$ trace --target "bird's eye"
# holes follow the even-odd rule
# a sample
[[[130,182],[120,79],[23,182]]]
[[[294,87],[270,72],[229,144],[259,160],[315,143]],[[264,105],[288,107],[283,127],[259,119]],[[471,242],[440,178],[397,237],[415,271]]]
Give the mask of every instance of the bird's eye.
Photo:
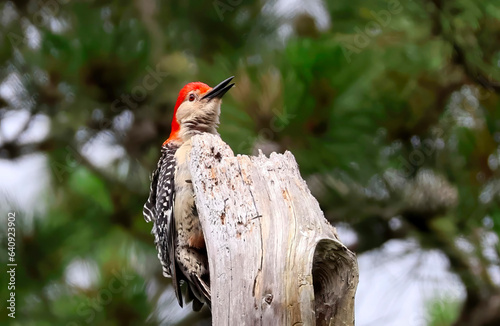
[[[189,101],[191,102],[195,100],[195,95],[194,94],[190,94],[189,97]]]

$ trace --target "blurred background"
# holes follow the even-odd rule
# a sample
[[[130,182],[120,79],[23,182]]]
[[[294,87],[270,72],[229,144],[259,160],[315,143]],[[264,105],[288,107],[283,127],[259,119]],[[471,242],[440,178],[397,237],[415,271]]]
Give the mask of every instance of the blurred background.
[[[187,82],[200,80],[212,86],[234,74],[236,85],[223,99],[220,134],[236,153],[251,154],[261,148],[265,153],[291,151],[300,165],[301,172],[328,219],[337,229],[342,240],[359,256],[360,280],[356,300],[356,325],[473,325],[500,325],[500,3],[496,0],[336,0],[265,0],[163,1],[156,0],[115,1],[28,0],[0,2],[0,265],[7,266],[7,214],[16,215],[16,319],[7,317],[6,303],[8,274],[2,270],[0,325],[210,325],[210,312],[196,313],[178,307],[168,278],[162,277],[149,225],[143,220],[142,207],[148,195],[150,173],[155,168],[161,144],[169,135],[174,104],[180,88]]]

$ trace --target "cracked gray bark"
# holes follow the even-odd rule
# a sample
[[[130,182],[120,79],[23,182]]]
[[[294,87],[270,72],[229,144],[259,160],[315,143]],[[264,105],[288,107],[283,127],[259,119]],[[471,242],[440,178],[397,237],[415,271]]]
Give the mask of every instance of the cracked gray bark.
[[[354,299],[358,278],[358,269],[355,255],[340,242],[334,227],[327,222],[318,204],[300,175],[296,161],[291,153],[279,154],[274,153],[268,158],[261,154],[257,158],[241,155],[235,156],[229,147],[217,136],[206,134],[193,137],[190,165],[197,206],[205,237],[209,258],[212,299],[212,325],[354,325]]]

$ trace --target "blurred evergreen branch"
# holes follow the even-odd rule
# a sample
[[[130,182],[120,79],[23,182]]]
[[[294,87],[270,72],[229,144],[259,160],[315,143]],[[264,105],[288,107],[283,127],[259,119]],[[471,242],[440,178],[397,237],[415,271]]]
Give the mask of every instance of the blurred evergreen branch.
[[[500,322],[499,287],[490,270],[500,263],[500,180],[500,68],[500,7],[497,1],[384,0],[318,1],[328,23],[306,10],[291,14],[280,12],[274,2],[242,1],[220,15],[211,2],[164,2],[150,0],[130,2],[108,1],[9,1],[0,3],[0,159],[13,161],[29,158],[31,154],[44,153],[51,181],[44,198],[49,208],[35,217],[32,227],[20,230],[19,320],[24,325],[88,325],[78,308],[96,296],[112,277],[111,269],[129,270],[135,279],[102,310],[96,309],[92,324],[138,325],[207,322],[209,314],[187,316],[177,308],[169,290],[169,280],[162,278],[147,224],[142,219],[141,209],[147,195],[149,173],[156,164],[159,146],[168,135],[177,91],[188,81],[200,80],[211,84],[235,74],[237,86],[224,102],[220,133],[236,152],[292,150],[329,221],[348,225],[357,235],[352,247],[359,253],[375,249],[392,239],[418,239],[423,249],[440,249],[450,261],[450,269],[460,277],[468,296],[457,314],[449,312],[441,322],[459,325],[496,325]],[[99,278],[84,288],[69,284],[68,269],[79,259],[96,268],[87,274]],[[50,127],[47,135],[34,139],[28,136],[43,117]],[[27,114],[13,137],[6,137],[5,132],[18,114]],[[365,38],[365,43],[346,58],[346,44],[356,45],[356,38]],[[145,79],[153,74],[158,85],[147,89]],[[385,11],[391,14],[384,23],[379,20]],[[465,240],[469,251],[456,244]],[[496,235],[496,244],[485,240]]]

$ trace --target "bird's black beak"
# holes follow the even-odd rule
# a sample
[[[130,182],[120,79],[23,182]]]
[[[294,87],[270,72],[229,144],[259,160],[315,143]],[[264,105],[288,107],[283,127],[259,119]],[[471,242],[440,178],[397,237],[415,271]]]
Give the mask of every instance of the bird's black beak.
[[[232,76],[223,81],[216,86],[206,94],[202,97],[202,99],[206,99],[209,101],[215,98],[222,98],[225,93],[236,84],[233,83],[229,84],[234,77],[235,76]]]

